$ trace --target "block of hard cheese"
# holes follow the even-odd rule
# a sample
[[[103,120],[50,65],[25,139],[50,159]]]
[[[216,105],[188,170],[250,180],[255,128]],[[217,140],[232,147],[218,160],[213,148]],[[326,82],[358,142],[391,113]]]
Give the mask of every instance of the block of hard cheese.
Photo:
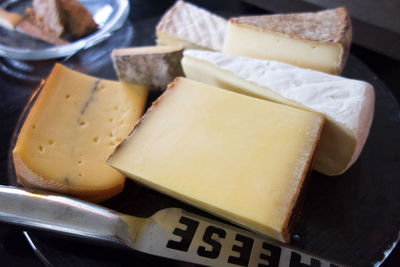
[[[285,242],[289,241],[289,233],[297,213],[298,202],[307,173],[312,161],[312,155],[317,144],[324,119],[322,115],[242,95],[183,78],[177,78],[153,105],[135,127],[133,131],[116,150],[108,161],[109,164],[129,177],[148,186],[250,229]]]
[[[346,62],[351,43],[352,35],[350,17],[346,8],[340,8],[311,13],[301,13],[255,16],[232,18],[229,24],[223,50],[224,53],[257,58],[275,60],[306,68],[312,69],[333,74],[340,74]]]
[[[146,102],[147,90],[145,86],[139,86],[100,79],[76,72],[57,64],[46,81],[38,98],[23,125],[13,152],[14,163],[19,182],[25,186],[59,192],[95,202],[103,201],[120,192],[124,185],[125,177],[106,164],[106,160],[117,145],[128,135],[137,119],[141,116]]]
[[[188,78],[237,92],[308,110],[319,112],[325,115],[327,119],[322,135],[316,159],[315,168],[320,172],[327,175],[337,175],[342,173],[356,161],[360,154],[368,136],[373,117],[375,97],[373,87],[368,83],[361,81],[344,78],[298,67],[275,61],[262,60],[219,53],[197,50],[185,50],[182,64],[185,74]]]
[[[227,21],[224,19],[192,4],[179,0],[163,15],[156,28],[157,43],[161,45],[180,45],[186,48],[194,48],[221,51],[223,45]]]
[[[162,90],[166,89],[169,83],[173,81],[176,77],[183,76],[183,71],[181,65],[181,61],[183,54],[183,48],[180,46],[148,46],[146,47],[139,47],[115,49],[112,53],[112,59],[114,68],[120,81],[146,85],[150,85]]]

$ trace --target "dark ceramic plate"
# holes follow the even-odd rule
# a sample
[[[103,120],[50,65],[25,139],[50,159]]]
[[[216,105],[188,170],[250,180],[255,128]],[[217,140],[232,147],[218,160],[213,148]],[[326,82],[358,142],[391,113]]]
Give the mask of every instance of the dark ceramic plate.
[[[358,266],[380,265],[399,239],[400,219],[400,106],[390,92],[368,68],[354,56],[350,57],[343,76],[367,81],[375,86],[376,98],[375,116],[369,138],[359,159],[345,174],[335,177],[327,177],[316,172],[312,173],[302,215],[293,233],[292,245],[318,255],[346,264]],[[136,252],[104,247],[94,244],[81,243],[75,240],[67,240],[36,233],[27,233],[27,237],[42,260],[48,265],[59,266],[190,266],[190,264],[163,259]],[[101,205],[135,216],[149,216],[159,209],[170,207],[181,207],[192,212],[208,216],[197,209],[128,180],[124,192]],[[140,21],[133,26],[131,46],[152,44],[154,39],[154,28],[159,18]],[[86,69],[79,68],[79,70],[105,78],[115,78],[110,58],[102,61],[99,68],[92,64]],[[80,53],[65,64],[75,66],[70,62],[78,62],[92,52],[88,50]],[[9,177],[11,184],[16,184],[11,159],[9,163],[10,168]],[[152,94],[150,101],[154,100],[159,94]]]

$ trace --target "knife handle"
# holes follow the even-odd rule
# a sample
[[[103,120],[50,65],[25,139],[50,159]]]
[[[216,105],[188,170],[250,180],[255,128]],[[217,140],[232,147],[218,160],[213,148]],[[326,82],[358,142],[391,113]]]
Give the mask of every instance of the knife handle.
[[[112,242],[117,245],[123,245],[129,241],[127,225],[119,216],[120,214],[116,212],[97,205],[63,196],[44,193],[37,190],[20,189],[12,186],[0,186],[0,221],[30,228],[49,231],[96,241],[101,241]]]

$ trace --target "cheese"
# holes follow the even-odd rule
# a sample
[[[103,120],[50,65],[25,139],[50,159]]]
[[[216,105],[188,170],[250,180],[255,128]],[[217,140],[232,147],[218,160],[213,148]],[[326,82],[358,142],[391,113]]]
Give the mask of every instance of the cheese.
[[[304,68],[308,68],[332,74],[340,74],[346,62],[352,38],[352,34],[350,18],[346,8],[339,8],[313,13],[302,13],[256,16],[234,18],[230,20],[224,45],[223,52],[236,55],[281,61]]]
[[[132,179],[250,229],[283,241],[288,241],[290,229],[297,211],[298,198],[318,140],[324,119],[321,115],[230,92],[183,78],[177,78],[154,104],[135,127],[133,131],[110,157],[108,163]]]
[[[2,8],[0,8],[0,26],[4,27],[10,30],[11,30],[15,29],[16,25],[21,21],[23,17],[20,15],[16,13],[9,12],[5,10]]]
[[[321,113],[326,116],[327,121],[322,134],[318,152],[316,156],[315,169],[326,175],[337,175],[342,173],[350,167],[358,158],[367,139],[373,117],[375,97],[373,87],[366,82],[344,78],[315,71],[300,68],[275,61],[261,60],[230,55],[221,53],[196,50],[185,50],[182,64],[185,74],[188,78],[252,96],[273,101],[287,105]]]
[[[162,17],[156,28],[157,42],[160,45],[180,45],[186,48],[194,48],[221,51],[223,45],[227,21],[224,19],[192,4],[178,0]]]
[[[182,54],[183,50],[181,46],[152,46],[148,47],[141,47],[117,49],[113,50],[112,54],[113,66],[120,80],[126,82],[145,85],[151,85],[157,88],[164,90],[166,89],[169,83],[173,81],[175,77],[183,76],[183,71],[181,65]]]
[[[60,65],[56,65],[47,80],[38,98],[23,125],[13,152],[14,163],[19,182],[27,187],[39,188],[66,194],[96,202],[105,200],[120,192],[124,185],[125,177],[106,164],[106,160],[120,141],[127,136],[132,129],[135,122],[142,114],[147,96],[147,90],[145,86],[139,86],[100,79],[70,70]]]

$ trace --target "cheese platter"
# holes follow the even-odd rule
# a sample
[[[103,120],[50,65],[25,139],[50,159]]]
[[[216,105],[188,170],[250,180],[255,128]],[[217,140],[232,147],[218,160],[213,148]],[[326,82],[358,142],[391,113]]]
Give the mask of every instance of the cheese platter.
[[[291,243],[295,246],[318,255],[349,265],[363,265],[378,264],[386,257],[385,253],[397,242],[399,221],[397,216],[393,216],[399,211],[395,187],[389,183],[395,181],[396,171],[388,172],[383,179],[379,174],[387,168],[396,169],[396,156],[399,148],[390,144],[397,144],[396,138],[399,131],[398,104],[385,87],[366,66],[351,54],[343,73],[344,77],[368,82],[375,88],[376,100],[374,119],[369,137],[359,159],[345,172],[339,176],[329,177],[315,171],[311,172],[303,210],[299,220],[290,236]],[[163,260],[144,255],[116,250],[115,254],[100,253],[104,248],[94,247],[50,237],[27,233],[29,238],[41,256],[53,264],[68,266],[68,259],[77,264],[87,264],[123,266],[135,260],[143,265],[160,264]],[[168,207],[180,207],[195,213],[215,218],[214,216],[180,201],[128,180],[122,193],[102,204],[115,210],[137,216],[148,216],[160,209]],[[134,28],[144,32],[155,30],[159,17],[134,23]],[[132,45],[152,45],[154,36],[136,36],[132,41]],[[102,73],[89,73],[101,77],[114,77],[111,58],[108,67],[102,68]],[[10,152],[9,165],[9,175],[10,183],[15,185],[17,180],[14,171],[12,156]],[[14,148],[18,136],[24,120],[21,119],[14,136],[10,151]],[[162,92],[152,92],[148,103],[154,102]],[[378,151],[386,153],[383,158],[376,158]],[[182,264],[172,260],[171,264]],[[390,165],[384,158],[389,158]],[[60,249],[68,246],[67,250]],[[23,115],[27,115],[28,108]],[[379,146],[384,146],[380,151]],[[34,98],[30,104],[34,103]]]

